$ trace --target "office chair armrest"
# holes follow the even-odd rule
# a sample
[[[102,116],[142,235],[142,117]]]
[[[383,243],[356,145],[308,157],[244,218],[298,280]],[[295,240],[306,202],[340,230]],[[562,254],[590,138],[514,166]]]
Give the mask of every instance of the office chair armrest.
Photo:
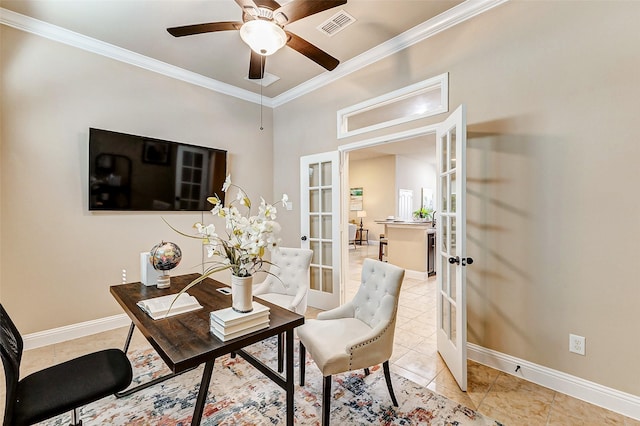
[[[349,302],[345,304],[331,310],[319,313],[317,317],[318,320],[325,320],[345,318],[353,318],[355,315],[355,309],[352,303]]]

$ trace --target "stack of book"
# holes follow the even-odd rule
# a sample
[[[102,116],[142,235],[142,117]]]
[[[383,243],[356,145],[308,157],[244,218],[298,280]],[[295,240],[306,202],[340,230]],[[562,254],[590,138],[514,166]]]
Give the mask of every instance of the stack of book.
[[[216,337],[222,341],[226,341],[269,327],[270,320],[268,307],[254,301],[252,311],[247,313],[241,313],[234,311],[231,307],[211,312],[210,315],[210,330]]]

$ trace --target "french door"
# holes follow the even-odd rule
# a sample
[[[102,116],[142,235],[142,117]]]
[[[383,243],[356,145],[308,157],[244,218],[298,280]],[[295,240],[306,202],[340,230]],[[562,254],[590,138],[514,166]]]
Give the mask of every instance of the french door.
[[[310,288],[308,296],[308,305],[321,309],[331,309],[338,306],[340,302],[341,247],[340,230],[340,194],[339,153],[335,151],[301,157],[300,164],[301,210],[301,247],[311,249],[313,253],[310,269]]]
[[[466,257],[466,119],[465,108],[462,104],[436,129],[437,183],[438,204],[436,259],[437,283],[437,348],[462,391],[467,390],[467,335],[466,312],[466,265],[471,264],[473,259]]]

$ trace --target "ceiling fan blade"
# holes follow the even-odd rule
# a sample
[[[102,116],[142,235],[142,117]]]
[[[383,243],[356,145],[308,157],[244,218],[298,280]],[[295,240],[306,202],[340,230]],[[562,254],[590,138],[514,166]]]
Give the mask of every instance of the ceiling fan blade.
[[[273,0],[255,0],[255,2],[258,6],[265,7],[273,11],[281,7],[281,5],[275,1]]]
[[[290,32],[285,31],[288,37],[287,45],[323,67],[330,71],[336,68],[339,64],[339,60],[298,36]]]
[[[249,69],[249,79],[262,79],[264,75],[265,61],[266,57],[259,54],[251,50],[250,64]]]
[[[274,10],[274,18],[282,25],[289,24],[295,21],[320,12],[348,3],[347,0],[295,0],[297,1],[292,1]],[[286,19],[282,19],[279,15],[281,13],[285,15]]]
[[[179,37],[197,34],[212,32],[234,30],[239,30],[243,23],[241,22],[215,22],[213,23],[207,23],[190,25],[178,27],[168,28],[167,30],[172,36]]]

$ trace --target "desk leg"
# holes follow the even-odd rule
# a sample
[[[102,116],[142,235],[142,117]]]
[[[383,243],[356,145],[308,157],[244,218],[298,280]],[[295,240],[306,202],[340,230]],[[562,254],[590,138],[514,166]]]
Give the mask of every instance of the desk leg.
[[[128,332],[128,333],[123,350],[124,353],[126,354],[130,345],[130,344],[134,330],[135,330],[135,325],[132,321]]]
[[[150,381],[127,389],[123,391],[114,393],[117,398],[121,398],[132,394],[139,391],[155,385],[162,382],[181,374],[185,373],[192,370],[198,367],[194,367],[179,373],[171,373],[164,376],[158,377]],[[132,322],[130,326],[124,347],[122,351],[126,354],[129,348],[134,330],[135,330],[135,324]]]
[[[209,386],[213,370],[215,359],[206,362],[205,365],[202,378],[192,419],[191,426],[199,426],[201,422]]]
[[[294,333],[293,329],[286,330],[286,341],[285,345],[286,357],[286,413],[287,417],[286,422],[287,426],[294,426],[294,346]],[[301,362],[305,362],[302,359]]]

